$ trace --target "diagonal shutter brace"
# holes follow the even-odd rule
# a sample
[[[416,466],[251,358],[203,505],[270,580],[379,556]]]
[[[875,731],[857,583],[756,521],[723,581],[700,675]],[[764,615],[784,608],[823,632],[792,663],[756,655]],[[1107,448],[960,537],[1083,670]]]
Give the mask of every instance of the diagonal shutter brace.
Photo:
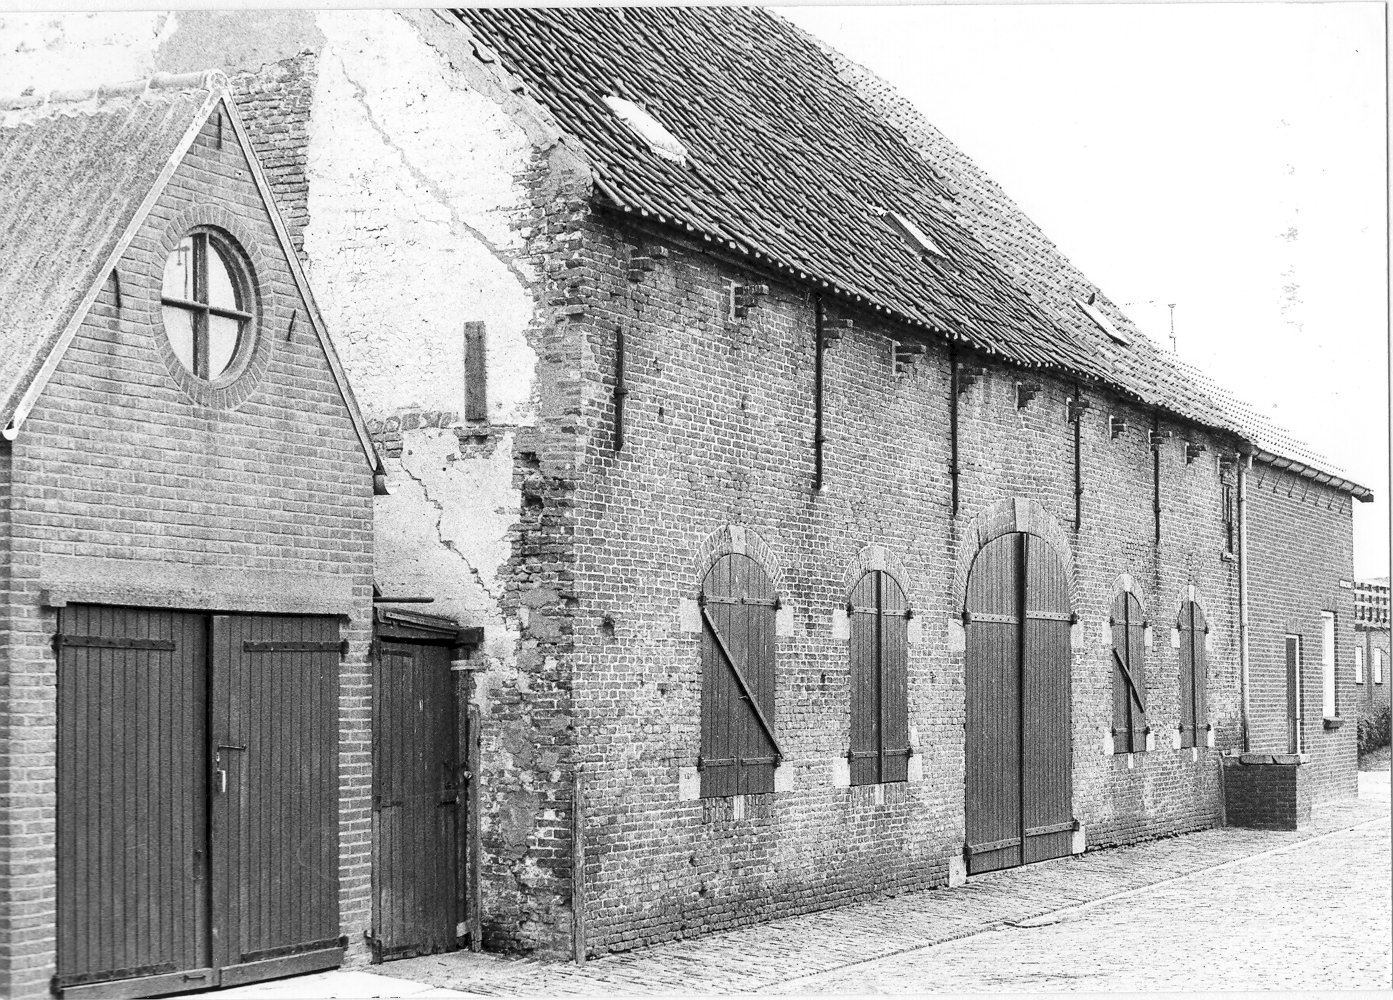
[[[768,721],[753,694],[752,689],[739,666],[734,660],[722,636],[710,614],[703,604],[701,611],[703,620],[711,632],[723,657],[729,665],[746,699],[749,703],[766,736],[774,747],[776,758],[774,763],[778,764],[782,761],[784,754],[773,732],[772,727]]]
[[[1124,662],[1114,646],[1112,652],[1113,658],[1121,670],[1133,697],[1144,716],[1147,710],[1136,683],[1128,667]]]

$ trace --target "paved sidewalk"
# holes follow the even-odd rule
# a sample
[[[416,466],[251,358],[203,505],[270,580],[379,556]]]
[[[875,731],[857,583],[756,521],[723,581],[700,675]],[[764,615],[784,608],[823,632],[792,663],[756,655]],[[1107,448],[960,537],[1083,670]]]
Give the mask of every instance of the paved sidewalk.
[[[1264,970],[1275,988],[1354,986],[1389,988],[1389,772],[1364,772],[1360,799],[1319,810],[1310,829],[1292,833],[1219,829],[976,877],[958,889],[921,891],[591,960],[585,966],[465,953],[404,960],[375,968],[396,977],[475,994],[508,995],[805,992],[1175,989],[1240,989]],[[1132,940],[1118,966],[1096,963],[1092,942],[1100,925],[1127,925],[1126,914],[1137,914],[1147,933]],[[1329,956],[1342,972],[1307,982],[1294,972],[1283,976],[1283,954],[1293,969],[1320,968],[1326,952],[1305,957],[1284,946],[1289,935],[1302,935],[1337,950]],[[976,948],[956,979],[945,976],[941,945]],[[1034,926],[1029,954],[1018,950],[1027,939],[1002,934],[1012,925]],[[1244,942],[1271,941],[1277,942],[1253,961]],[[1338,948],[1341,938],[1361,943],[1357,961]],[[1051,977],[1046,970],[1065,967],[1068,954],[1082,971]],[[1126,976],[1126,969],[1140,963],[1157,974]],[[1227,935],[1238,937],[1234,948],[1214,948]],[[1357,915],[1340,909],[1359,893]]]

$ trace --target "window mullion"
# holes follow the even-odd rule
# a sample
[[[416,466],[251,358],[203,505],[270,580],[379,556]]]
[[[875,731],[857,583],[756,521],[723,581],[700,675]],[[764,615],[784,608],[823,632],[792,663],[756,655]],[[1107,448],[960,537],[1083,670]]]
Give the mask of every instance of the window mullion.
[[[206,233],[195,233],[193,237],[193,300],[199,307],[194,313],[193,319],[194,335],[194,360],[195,374],[199,377],[205,379],[209,378],[208,312],[207,265],[208,238]]]

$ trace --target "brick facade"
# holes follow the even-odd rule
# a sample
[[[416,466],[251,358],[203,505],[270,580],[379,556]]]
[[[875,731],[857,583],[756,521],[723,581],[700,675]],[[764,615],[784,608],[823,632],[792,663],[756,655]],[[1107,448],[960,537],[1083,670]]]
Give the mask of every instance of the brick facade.
[[[1258,753],[1288,751],[1285,635],[1301,636],[1302,752],[1311,756],[1310,794],[1313,804],[1357,794],[1356,748],[1357,694],[1354,683],[1353,545],[1351,497],[1270,466],[1255,464],[1248,477],[1247,502],[1250,711],[1250,749]],[[1335,615],[1336,719],[1326,720],[1322,706],[1322,610]]]
[[[55,655],[51,646],[60,596],[99,603],[232,611],[294,611],[342,614],[350,650],[340,672],[340,871],[342,925],[359,950],[368,902],[368,701],[366,663],[371,593],[371,469],[231,126],[208,120],[119,262],[121,306],[108,280],[15,441],[0,448],[5,473],[4,587],[4,802],[0,920],[0,994],[16,998],[47,996],[54,963]],[[168,366],[175,365],[160,326],[160,287],[166,252],[191,222],[222,226],[246,249],[257,285],[261,324],[251,369],[226,394],[192,392]]]
[[[1238,740],[1236,564],[1224,559],[1218,439],[1175,424],[1161,446],[1162,543],[1154,544],[1150,416],[1101,392],[1084,392],[1094,405],[1083,418],[1083,525],[1073,531],[1073,442],[1065,404],[1074,387],[1051,378],[1023,410],[1016,406],[1015,372],[995,366],[960,400],[960,513],[949,511],[948,352],[935,349],[895,375],[890,328],[832,309],[858,325],[825,353],[825,489],[813,492],[813,306],[806,292],[775,283],[742,320],[727,319],[726,282],[767,282],[672,242],[664,259],[645,234],[595,228],[583,322],[587,333],[586,456],[577,491],[576,709],[585,771],[587,945],[599,952],[814,909],[888,890],[945,883],[963,844],[963,722],[962,583],[979,543],[1004,516],[1049,539],[1072,568],[1077,596],[1073,688],[1074,811],[1093,847],[1211,826],[1220,819],[1215,751],[1174,750],[1178,659],[1168,637],[1191,586],[1211,623],[1209,716],[1220,748]],[[696,763],[701,682],[697,635],[683,625],[682,604],[697,594],[708,538],[725,530],[742,534],[747,552],[762,551],[789,620],[778,632],[775,728],[787,753],[775,793],[741,801],[685,799],[680,787]],[[837,787],[833,777],[849,737],[848,646],[834,635],[834,613],[847,602],[849,572],[869,544],[899,563],[917,625],[910,652],[911,781],[883,786]],[[1129,758],[1103,752],[1112,712],[1109,599],[1119,574],[1131,574],[1154,625],[1147,666],[1156,749]],[[613,451],[614,328],[625,332],[624,448]],[[657,257],[658,265],[631,283],[630,256]],[[1208,444],[1206,456],[1187,465],[1182,444],[1185,437]],[[1133,428],[1114,442],[1107,431],[1110,412]]]

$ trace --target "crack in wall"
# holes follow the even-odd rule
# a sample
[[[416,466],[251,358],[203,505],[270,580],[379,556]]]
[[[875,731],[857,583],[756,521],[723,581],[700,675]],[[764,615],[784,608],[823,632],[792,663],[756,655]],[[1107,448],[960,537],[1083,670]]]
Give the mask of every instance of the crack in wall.
[[[461,217],[451,200],[434,180],[412,163],[406,153],[391,137],[369,107],[365,89],[350,73],[342,54],[337,59],[344,78],[353,87],[355,100],[361,107],[368,124],[388,148],[396,153],[403,167],[414,180],[429,192],[436,201],[449,212],[452,230],[463,233],[477,241],[527,289],[532,289],[535,283],[518,265],[514,255],[499,247],[480,230]]]
[[[435,532],[442,545],[457,556],[483,593],[501,609],[501,594],[495,593],[484,580],[481,573],[470,561],[466,554],[450,539],[443,534],[442,527],[446,511],[442,502],[433,497],[424,477],[417,474],[410,469],[403,459],[399,466],[410,479],[419,484],[423,497],[437,512]]]

